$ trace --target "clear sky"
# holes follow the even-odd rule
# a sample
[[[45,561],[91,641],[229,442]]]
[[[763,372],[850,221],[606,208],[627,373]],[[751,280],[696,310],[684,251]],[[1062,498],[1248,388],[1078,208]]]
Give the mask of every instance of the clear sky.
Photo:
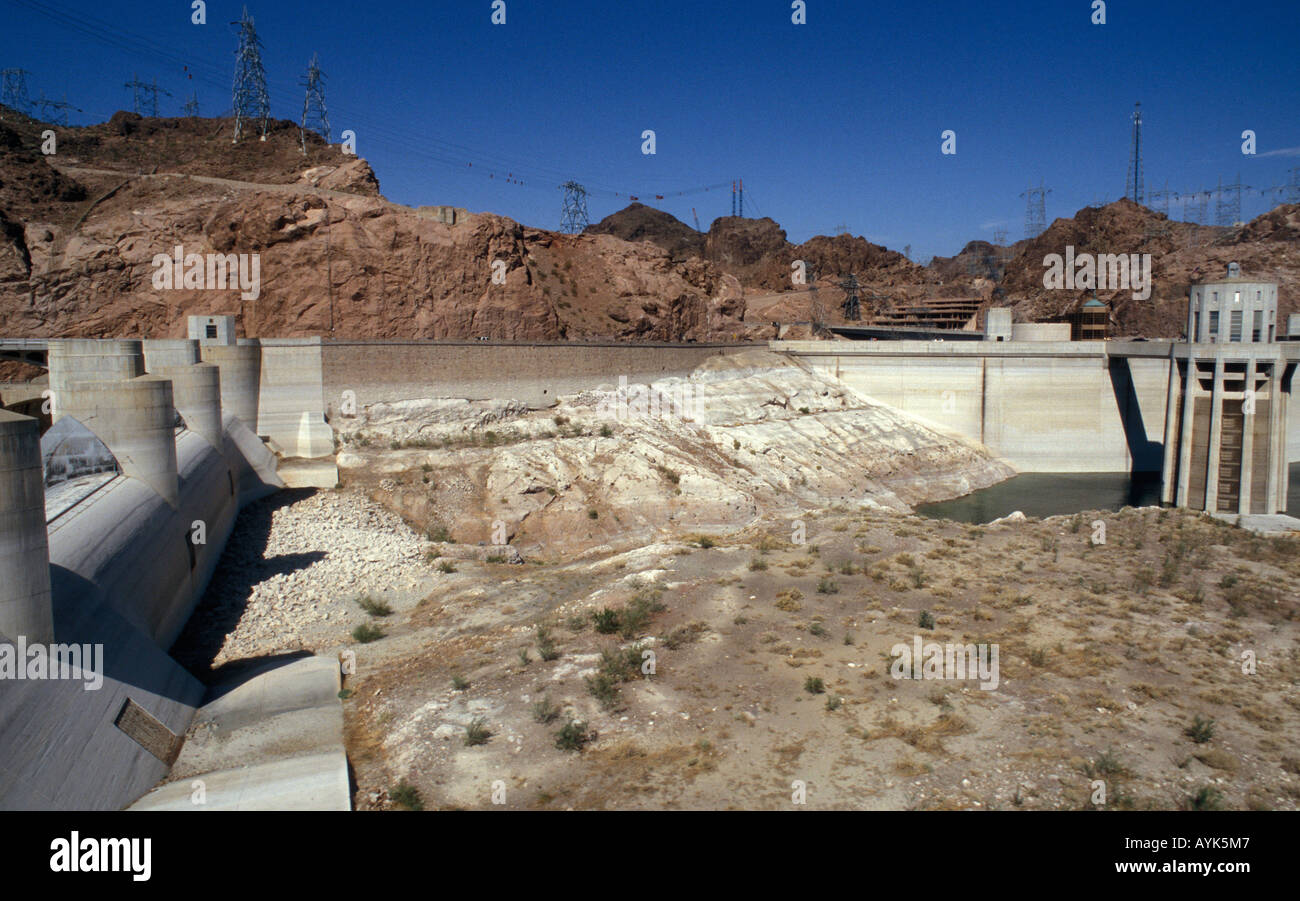
[[[796,243],[841,227],[922,259],[1005,229],[1012,241],[1024,236],[1025,187],[1046,184],[1048,220],[1124,194],[1134,100],[1143,102],[1146,188],[1189,193],[1242,177],[1246,219],[1279,202],[1257,191],[1283,184],[1300,161],[1300,3],[1295,0],[1111,0],[1104,25],[1092,25],[1092,0],[944,0],[940,2],[806,1],[806,25],[793,25],[790,0],[675,2],[671,0],[506,0],[506,25],[491,25],[492,0],[255,1],[248,3],[262,41],[273,115],[298,120],[302,110],[301,80],[313,51],[320,55],[334,140],[350,128],[390,199],[407,204],[446,204],[501,213],[533,226],[558,227],[562,182],[570,177],[589,186],[592,222],[624,206],[630,193],[690,223],[694,206],[703,227],[730,210],[730,181],[744,178],[746,215],[772,216]],[[26,69],[30,96],[68,97],[73,124],[101,121],[132,102],[124,83],[135,74],[173,93],[159,99],[161,115],[177,115],[192,91],[204,116],[229,112],[239,3],[207,2],[207,25],[191,24],[191,0],[0,0],[0,66]],[[1257,132],[1258,155],[1243,156],[1241,132]],[[941,132],[956,131],[956,155],[941,155]],[[642,154],[642,131],[655,130],[656,154]],[[670,193],[709,185],[724,186],[675,198]]]

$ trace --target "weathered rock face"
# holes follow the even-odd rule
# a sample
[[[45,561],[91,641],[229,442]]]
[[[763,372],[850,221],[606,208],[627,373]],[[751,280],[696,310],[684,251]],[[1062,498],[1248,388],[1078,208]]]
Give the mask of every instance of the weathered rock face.
[[[230,143],[227,130],[212,120],[156,120],[120,113],[101,127],[59,130],[60,153],[48,158],[37,153],[31,132],[0,139],[0,253],[0,305],[9,335],[183,337],[186,314],[227,313],[239,316],[241,335],[536,340],[598,338],[675,341],[735,340],[746,336],[740,283],[701,259],[680,261],[653,245],[604,235],[569,236],[531,228],[492,214],[467,215],[453,226],[383,199],[368,164],[312,138],[304,158],[293,123],[274,123],[268,140]],[[239,288],[156,288],[154,258],[181,246],[184,254],[256,254],[261,286],[256,298],[244,298]]]
[[[744,528],[760,516],[833,502],[900,509],[925,500],[965,493],[1014,474],[978,446],[937,432],[852,390],[834,378],[807,370],[778,355],[756,351],[715,358],[689,376],[629,387],[626,396],[604,389],[567,397],[546,413],[522,413],[501,404],[445,400],[376,405],[363,410],[354,425],[340,424],[345,446],[337,461],[346,482],[367,487],[416,526],[469,543],[490,542],[494,522],[505,523],[509,540],[523,550],[574,551],[605,545],[620,547],[651,540],[671,528]]]

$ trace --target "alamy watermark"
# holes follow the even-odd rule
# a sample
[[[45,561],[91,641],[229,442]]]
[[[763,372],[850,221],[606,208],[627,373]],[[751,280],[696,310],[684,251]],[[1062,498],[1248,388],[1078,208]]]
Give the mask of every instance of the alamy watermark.
[[[924,643],[922,637],[916,635],[912,645],[898,643],[891,648],[890,655],[895,658],[889,671],[894,679],[941,680],[979,680],[981,690],[995,690],[1000,683],[999,644],[940,644],[936,642]]]
[[[662,391],[649,384],[636,384],[629,386],[627,376],[619,376],[617,390],[611,394],[606,394],[596,406],[596,416],[601,419],[623,421],[635,419],[671,419],[692,420],[696,414],[697,392],[692,382],[680,381],[669,391]]]
[[[99,690],[103,683],[103,668],[104,648],[103,644],[56,644],[28,643],[25,636],[18,636],[15,642],[0,644],[0,680],[30,681],[62,680],[83,682],[83,691]]]
[[[215,290],[240,289],[242,300],[256,300],[260,295],[260,254],[184,253],[182,245],[176,245],[172,256],[161,253],[154,256],[152,262],[154,269],[152,284],[155,290]]]
[[[1152,271],[1151,254],[1107,254],[1075,253],[1074,245],[1068,245],[1065,254],[1047,254],[1042,261],[1045,268],[1042,285],[1048,289],[1132,290],[1133,300],[1145,300],[1150,297],[1152,288],[1151,279]]]

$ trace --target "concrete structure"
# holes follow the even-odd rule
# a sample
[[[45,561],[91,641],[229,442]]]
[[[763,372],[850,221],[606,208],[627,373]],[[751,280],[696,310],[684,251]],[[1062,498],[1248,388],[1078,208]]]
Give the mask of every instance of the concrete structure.
[[[1013,327],[1013,311],[1009,308],[991,308],[986,312],[985,333],[985,339],[991,341],[1012,341]]]
[[[144,375],[141,342],[91,341],[50,342],[49,361],[58,389],[59,424],[81,422],[112,451],[122,469],[60,482],[60,503],[46,510],[36,421],[0,411],[0,641],[74,648],[91,671],[72,679],[37,676],[0,682],[0,809],[117,809],[138,798],[168,772],[203,693],[202,686],[166,655],[205,590],[241,506],[281,487],[271,454],[239,418],[220,414],[220,376],[213,365],[166,367],[180,387],[157,375]],[[177,406],[185,410],[196,429],[178,428]],[[93,666],[95,647],[103,665]]]
[[[257,432],[268,439],[283,456],[315,458],[332,456],[335,450],[333,431],[325,418],[324,383],[321,338],[301,339],[265,339],[261,341],[261,365]]]
[[[179,493],[175,437],[176,415],[171,382],[148,375],[129,380],[102,382],[74,382],[61,395],[63,406],[60,415],[73,417],[101,439],[117,459],[124,473],[144,481],[173,506],[177,504]]]
[[[1277,284],[1241,278],[1238,264],[1232,262],[1226,279],[1191,285],[1186,335],[1189,342],[1194,344],[1257,343],[1271,344],[1276,341]]]
[[[193,738],[184,745],[173,769],[172,781],[154,789],[129,808],[133,810],[209,811],[214,810],[350,810],[351,794],[343,734],[340,664],[335,658],[307,656],[291,660],[276,658],[256,662],[251,672],[242,672],[211,688],[194,721]],[[201,778],[206,788],[203,804],[195,804],[192,780]]]
[[[202,361],[216,365],[220,371],[221,403],[223,411],[237,417],[245,423],[249,429],[256,432],[258,424],[261,366],[261,347],[255,340],[233,344],[202,344],[200,351]]]
[[[218,345],[233,346],[237,344],[236,327],[236,317],[232,315],[211,315],[209,316],[189,316],[187,322],[187,332],[189,340],[195,340],[205,345]]]
[[[142,341],[145,371],[153,374],[160,368],[166,367],[192,365],[200,362],[199,341],[187,339],[146,339]]]
[[[1272,514],[1285,511],[1289,486],[1288,417],[1296,362],[1284,356],[1284,346],[1276,342],[1277,285],[1243,279],[1235,262],[1226,279],[1192,286],[1189,296],[1188,333],[1192,342],[1176,347],[1168,385],[1169,406],[1164,443],[1162,502],[1215,513]]]
[[[1058,323],[1013,323],[1011,341],[1053,342],[1067,342],[1071,340],[1072,332],[1071,324],[1067,322]]]
[[[0,410],[0,636],[26,636],[29,641],[42,643],[51,641],[53,631],[43,477],[37,420]]]
[[[159,367],[156,371],[156,375],[171,382],[174,407],[184,421],[186,427],[203,437],[214,448],[220,449],[223,441],[223,430],[219,366],[209,363],[201,363],[196,365]]]
[[[74,382],[108,382],[135,378],[145,374],[145,368],[142,341],[134,340],[57,339],[48,342],[49,386],[51,393],[53,419],[57,421],[61,417],[65,394]]]
[[[843,380],[858,391],[935,426],[984,444],[990,451],[1023,472],[1162,472],[1173,342],[1109,341],[1075,342],[954,342],[912,341],[872,342],[776,341],[769,346]],[[1289,461],[1300,462],[1300,402],[1292,391],[1285,399],[1292,411],[1286,422]],[[1291,363],[1300,360],[1300,346],[1283,345]]]

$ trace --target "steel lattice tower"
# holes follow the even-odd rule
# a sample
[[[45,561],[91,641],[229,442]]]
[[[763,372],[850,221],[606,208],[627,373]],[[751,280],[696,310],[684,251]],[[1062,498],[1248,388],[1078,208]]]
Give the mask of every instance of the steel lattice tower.
[[[43,92],[35,105],[40,108],[40,119],[50,124],[60,125],[67,127],[69,123],[68,114],[69,109],[82,112],[79,108],[73,107],[66,99],[66,94],[63,100],[57,101],[45,98]]]
[[[859,292],[861,287],[855,274],[851,273],[837,284],[845,293],[845,299],[842,304],[846,321],[857,321],[861,319],[861,314]]]
[[[1141,134],[1142,118],[1140,108],[1140,102],[1136,102],[1134,112],[1132,113],[1133,131],[1131,154],[1126,183],[1126,197],[1141,205],[1144,201],[1143,170],[1141,147]]]
[[[1167,181],[1163,189],[1153,192],[1148,196],[1152,204],[1151,209],[1168,215],[1170,197],[1177,197],[1176,192],[1171,191],[1168,187]]]
[[[233,142],[237,142],[241,135],[245,121],[260,121],[260,140],[265,141],[268,128],[270,107],[265,72],[260,55],[261,43],[255,31],[253,19],[244,6],[241,19],[238,23],[240,30],[235,73],[232,104],[235,118],[235,130]]]
[[[1019,196],[1027,198],[1027,205],[1025,233],[1026,238],[1031,239],[1037,236],[1046,230],[1045,198],[1046,194],[1051,192],[1051,189],[1045,189],[1040,179],[1040,186],[1036,188],[1031,186]]]
[[[571,180],[560,186],[564,193],[560,231],[565,233],[574,234],[581,233],[589,224],[586,199],[588,191],[581,185]]]
[[[2,90],[0,90],[0,103],[25,114],[29,112],[31,106],[26,87],[26,76],[31,73],[20,68],[8,68],[0,71],[2,79]]]
[[[305,81],[301,82],[305,87],[306,91],[300,130],[302,153],[306,153],[305,132],[310,130],[320,134],[328,144],[330,137],[330,129],[324,94],[324,85],[325,75],[319,68],[317,55],[313,54]]]
[[[199,113],[199,106],[196,92],[191,97],[183,106],[183,110],[186,116],[192,118],[198,117]]]
[[[132,89],[133,99],[133,111],[138,115],[157,118],[158,114],[157,99],[159,92],[166,96],[171,96],[169,92],[158,87],[155,79],[152,83],[145,83],[140,81],[137,74],[133,74],[133,81],[125,83],[124,87]]]
[[[1215,192],[1207,191],[1197,191],[1184,196],[1185,200],[1185,210],[1190,221],[1200,225],[1205,224],[1207,213],[1208,198]]]
[[[1222,185],[1221,179],[1217,190],[1216,207],[1216,224],[1220,226],[1231,226],[1241,219],[1241,190],[1251,188],[1242,184],[1238,173],[1235,183],[1227,186]]]

